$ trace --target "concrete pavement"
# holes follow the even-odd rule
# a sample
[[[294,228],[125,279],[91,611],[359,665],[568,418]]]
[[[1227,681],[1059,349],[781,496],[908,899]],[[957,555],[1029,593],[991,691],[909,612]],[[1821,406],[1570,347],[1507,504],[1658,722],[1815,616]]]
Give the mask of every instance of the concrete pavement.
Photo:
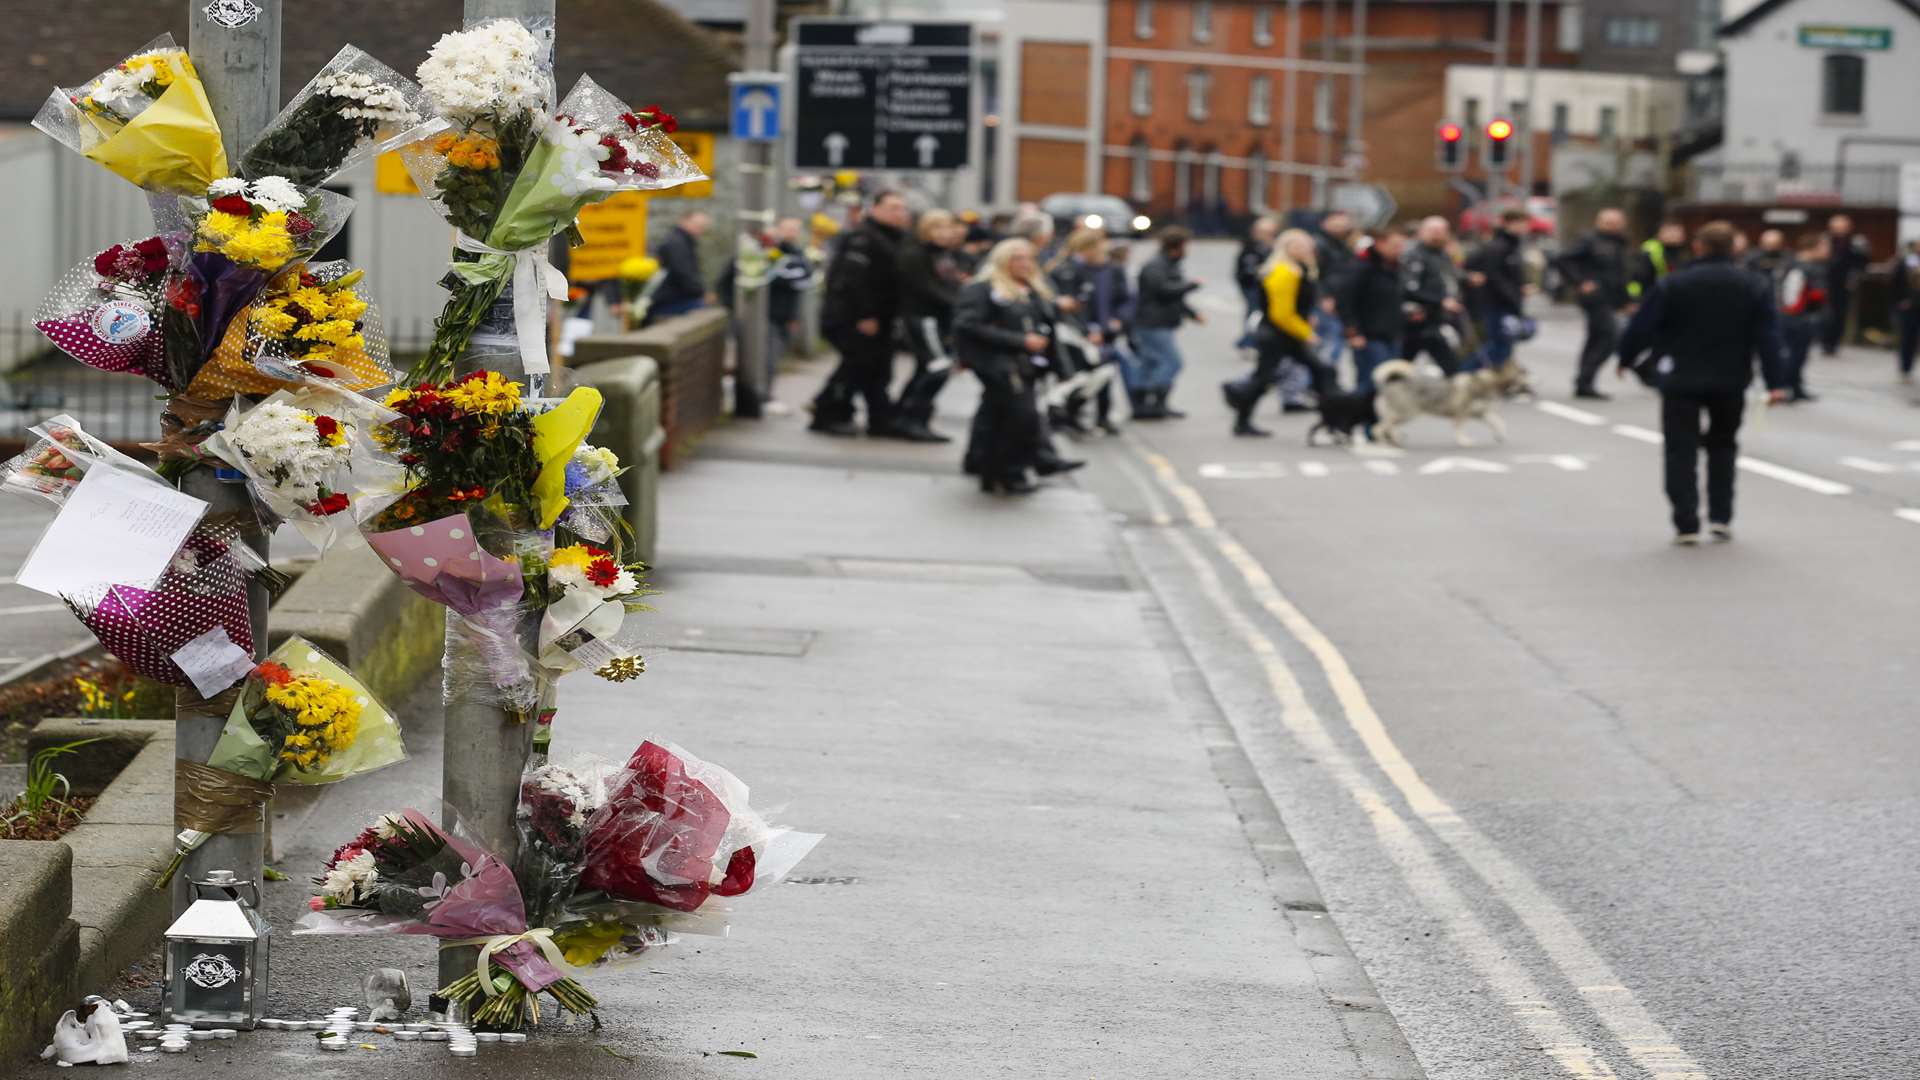
[[[715,432],[663,485],[661,563],[648,674],[623,688],[576,678],[563,685],[555,748],[621,755],[644,738],[672,741],[735,770],[782,821],[828,834],[791,883],[743,903],[728,941],[689,941],[640,967],[590,977],[608,1028],[546,1032],[524,1048],[487,1047],[471,1062],[419,1044],[324,1055],[302,1036],[268,1032],[139,1065],[154,1075],[256,1075],[295,1068],[314,1077],[486,1076],[1077,1077],[1269,1076],[1395,1080],[1419,1075],[1396,1027],[1348,951],[1274,809],[1162,607],[1143,586],[1107,506],[1067,484],[1022,501],[984,497],[957,470],[958,449],[820,439],[792,415]],[[375,812],[436,797],[442,734],[433,692],[409,704],[409,763],[344,786],[276,826],[292,881],[267,888],[281,926],[297,916],[317,862]],[[354,998],[358,977],[377,962],[406,965],[422,998],[433,972],[425,941],[279,938],[273,1013],[314,1016]],[[971,388],[955,387],[942,425],[961,429]],[[817,365],[780,392],[795,403],[824,371]],[[713,1055],[740,1048],[757,1061]]]

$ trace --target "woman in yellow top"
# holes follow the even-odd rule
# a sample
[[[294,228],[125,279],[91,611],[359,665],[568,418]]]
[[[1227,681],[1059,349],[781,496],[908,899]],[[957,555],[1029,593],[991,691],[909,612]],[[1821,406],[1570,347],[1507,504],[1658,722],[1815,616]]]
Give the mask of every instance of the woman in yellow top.
[[[1274,384],[1289,361],[1315,369],[1313,347],[1319,342],[1311,327],[1311,316],[1316,307],[1318,287],[1314,242],[1308,233],[1295,229],[1280,235],[1274,253],[1261,272],[1266,302],[1252,342],[1257,352],[1257,367],[1248,377],[1223,384],[1226,400],[1235,413],[1234,435],[1260,438],[1271,434],[1251,424],[1252,413],[1268,388]]]

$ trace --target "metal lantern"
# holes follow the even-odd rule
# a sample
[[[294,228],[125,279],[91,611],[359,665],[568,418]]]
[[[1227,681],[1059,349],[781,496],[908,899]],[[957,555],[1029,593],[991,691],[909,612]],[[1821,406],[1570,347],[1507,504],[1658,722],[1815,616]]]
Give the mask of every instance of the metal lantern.
[[[271,928],[259,914],[260,896],[255,882],[238,880],[232,871],[216,870],[191,883],[196,899],[166,932],[166,978],[162,1013],[166,1021],[254,1029],[265,1010]]]

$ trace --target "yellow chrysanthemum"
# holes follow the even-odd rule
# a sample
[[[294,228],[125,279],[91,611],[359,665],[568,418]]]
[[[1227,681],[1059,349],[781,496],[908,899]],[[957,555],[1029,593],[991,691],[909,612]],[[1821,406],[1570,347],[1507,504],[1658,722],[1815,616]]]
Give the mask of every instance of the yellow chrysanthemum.
[[[383,401],[384,406],[390,409],[396,409],[410,401],[413,395],[410,389],[402,387],[391,390]]]
[[[584,569],[598,557],[590,553],[586,545],[577,544],[558,548],[549,557],[549,567],[575,567]]]
[[[471,414],[506,415],[519,409],[521,391],[519,385],[502,377],[499,373],[488,371],[484,377],[464,380],[455,384],[443,394],[444,398],[458,410]]]
[[[217,239],[224,239],[232,237],[247,229],[249,225],[249,218],[244,215],[229,214],[219,211],[210,211],[199,225],[199,232],[202,237]]]
[[[272,336],[283,336],[293,331],[298,326],[298,321],[281,307],[270,306],[263,309],[256,309],[253,318],[254,325],[263,333]]]

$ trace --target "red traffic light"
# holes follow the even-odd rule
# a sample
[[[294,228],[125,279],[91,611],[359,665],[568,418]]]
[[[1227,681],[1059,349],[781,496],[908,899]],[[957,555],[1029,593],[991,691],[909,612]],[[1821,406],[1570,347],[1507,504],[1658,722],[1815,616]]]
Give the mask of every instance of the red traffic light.
[[[1506,119],[1495,118],[1486,125],[1486,133],[1489,138],[1496,141],[1503,141],[1511,137],[1514,133],[1514,125]]]
[[[1447,122],[1440,125],[1438,132],[1439,136],[1444,142],[1453,143],[1460,141],[1464,135],[1464,130],[1459,124]]]

